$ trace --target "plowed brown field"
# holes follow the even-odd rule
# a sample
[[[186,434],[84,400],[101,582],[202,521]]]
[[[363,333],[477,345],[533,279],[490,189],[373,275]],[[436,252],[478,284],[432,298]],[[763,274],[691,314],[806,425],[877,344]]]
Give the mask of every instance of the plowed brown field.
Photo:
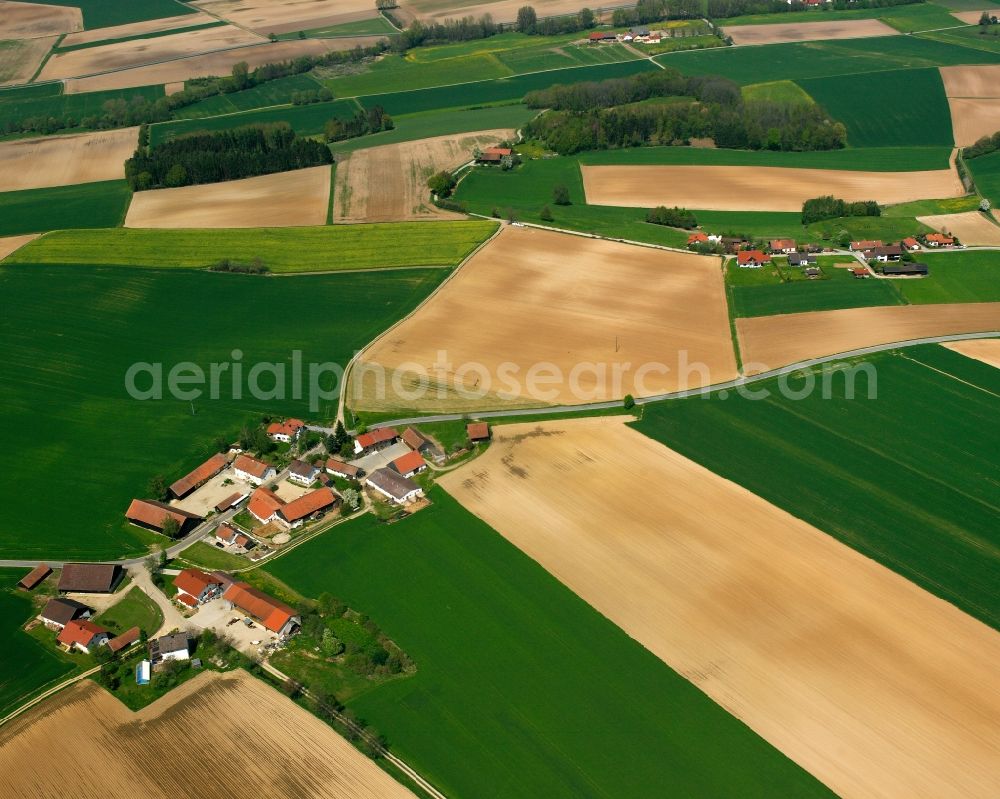
[[[290,799],[412,799],[413,795],[319,720],[264,683],[241,671],[222,675],[212,672],[201,674],[135,714],[94,683],[86,680],[52,697],[0,729],[0,794],[7,799],[37,799],[44,796],[65,799],[177,799],[179,781],[192,788],[183,792],[205,797],[252,796]]]
[[[917,217],[918,221],[936,230],[955,235],[964,244],[969,245],[992,246],[1000,246],[1000,226],[978,211],[972,211],[963,213],[923,216]]]
[[[956,172],[952,169],[917,172],[870,172],[768,167],[697,166],[629,166],[581,165],[588,204],[630,207],[680,206],[694,209],[715,210],[800,211],[805,200],[816,197],[818,191],[851,201],[875,200],[882,204],[902,203],[929,197],[942,198],[962,196],[965,192]]]
[[[452,170],[471,160],[474,147],[485,147],[513,137],[515,130],[500,129],[431,138],[358,150],[337,165],[334,216],[336,222],[355,222],[398,221],[456,217],[460,215],[438,209],[430,201],[427,179],[431,174],[444,169]]]
[[[0,0],[0,40],[22,39],[57,35],[83,29],[82,13],[79,8]]]
[[[970,145],[985,135],[990,135],[1000,129],[1000,65],[964,66],[941,67],[940,70],[949,102],[956,146],[962,147]]]
[[[320,166],[311,168],[220,183],[138,192],[134,195],[125,220],[125,227],[144,228],[239,228],[323,225],[327,217],[330,187],[330,166]]]
[[[36,233],[16,236],[12,236],[0,238],[0,261],[40,235]]]
[[[950,342],[942,346],[1000,369],[1000,339],[978,339],[964,341]]]
[[[19,40],[0,41],[0,85],[27,83],[33,76],[46,55],[58,39],[58,35]]]
[[[433,21],[470,16],[478,18],[484,14],[490,14],[495,22],[515,22],[518,10],[526,4],[521,0],[490,0],[478,3],[462,2],[462,0],[401,0],[401,8],[410,15],[421,20]],[[536,10],[538,18],[572,14],[577,12],[583,7],[578,0],[535,0],[529,4]],[[636,4],[625,1],[612,3],[613,7],[634,5]],[[600,13],[599,8],[595,6],[595,13]]]
[[[66,185],[124,178],[124,161],[132,155],[137,144],[138,127],[107,131],[0,142],[0,191],[8,191]]]
[[[366,0],[202,0],[193,4],[213,14],[265,35],[272,33],[277,34],[323,27],[375,17],[377,13],[374,2]]]
[[[134,36],[202,25],[216,21],[214,17],[200,12],[190,14],[131,23],[112,27],[99,28],[73,33],[65,37],[60,46],[67,47]]]
[[[735,320],[744,367],[747,373],[757,373],[806,360],[877,345],[943,335],[1000,330],[1000,303],[962,303],[956,304],[892,306],[800,313]]]
[[[876,19],[867,20],[815,21],[757,25],[727,26],[723,20],[723,31],[731,37],[735,45],[763,45],[792,42],[850,39],[897,35],[901,33]]]
[[[623,630],[845,799],[908,797],[912,799],[991,799],[1000,793],[1000,682],[995,671],[1000,660],[1000,635],[894,573],[731,482],[610,418],[498,426],[490,450],[473,462],[439,479],[445,489]]]
[[[736,371],[719,260],[534,229],[507,227],[408,319],[379,339],[352,372],[350,392],[352,406],[374,409],[468,410],[513,405],[571,404],[620,398],[625,394],[646,395],[732,379]],[[380,393],[369,365],[375,364],[387,373],[385,391]]]

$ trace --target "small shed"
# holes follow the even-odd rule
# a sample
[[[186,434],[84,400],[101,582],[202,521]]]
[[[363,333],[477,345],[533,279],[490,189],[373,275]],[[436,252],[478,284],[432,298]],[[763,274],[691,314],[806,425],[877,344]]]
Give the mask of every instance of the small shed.
[[[28,574],[19,581],[17,585],[19,589],[30,591],[36,587],[52,573],[52,569],[46,564],[42,563],[33,568]]]
[[[490,440],[491,436],[490,428],[488,423],[481,422],[479,423],[471,423],[467,425],[467,435],[470,442],[474,444],[482,441],[486,441]]]

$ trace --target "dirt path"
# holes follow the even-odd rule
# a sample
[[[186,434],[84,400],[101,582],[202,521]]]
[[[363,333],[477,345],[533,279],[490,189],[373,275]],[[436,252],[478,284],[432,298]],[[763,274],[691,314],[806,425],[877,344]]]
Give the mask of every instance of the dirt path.
[[[163,623],[157,631],[149,635],[150,638],[155,638],[168,633],[173,630],[182,630],[187,628],[188,624],[186,619],[169,598],[153,584],[150,574],[144,565],[135,565],[127,568],[136,588],[142,591],[157,604],[163,615]]]

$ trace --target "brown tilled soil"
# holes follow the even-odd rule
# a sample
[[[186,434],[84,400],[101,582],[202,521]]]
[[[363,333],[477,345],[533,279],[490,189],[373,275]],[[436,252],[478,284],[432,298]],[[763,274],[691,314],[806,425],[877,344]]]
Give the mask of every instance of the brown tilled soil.
[[[104,41],[200,25],[216,21],[214,17],[204,13],[199,12],[177,16],[131,23],[117,26],[93,29],[70,34],[63,41],[61,45],[66,47],[95,42]]]
[[[401,799],[414,796],[326,725],[272,688],[242,671],[223,674],[205,672],[135,714],[89,679],[61,692],[0,729],[0,794],[7,799],[37,799],[50,796],[62,799],[175,799],[180,793],[207,797],[252,796],[294,799]]]
[[[984,98],[995,98],[1000,97],[1000,65],[982,65],[978,66],[951,66],[939,68],[948,97],[971,98],[975,97]]]
[[[1000,339],[978,339],[964,341],[950,342],[942,346],[1000,369]]]
[[[236,24],[265,35],[312,29],[377,17],[375,3],[367,0],[199,0],[195,5]]]
[[[526,4],[521,0],[493,0],[489,2],[471,3],[460,0],[401,0],[401,7],[405,13],[425,21],[441,21],[445,19],[471,16],[477,19],[484,14],[490,14],[495,22],[512,22],[516,20],[518,10]],[[582,7],[579,0],[535,0],[529,4],[535,9],[539,18],[577,13]],[[615,2],[611,6],[630,5],[626,2]],[[595,13],[599,13],[599,6],[594,6]]]
[[[806,360],[877,345],[942,335],[1000,330],[1000,303],[958,303],[952,304],[876,307],[800,313],[735,320],[744,367],[746,373],[757,373]]]
[[[1000,246],[1000,226],[990,218],[976,210],[962,213],[940,215],[920,216],[917,220],[934,229],[957,236],[962,243],[968,245],[991,246]]]
[[[0,142],[0,191],[8,191],[75,184],[124,178],[124,163],[133,153],[137,143],[138,127],[106,131]]]
[[[46,55],[58,39],[57,35],[19,40],[5,41],[0,41],[0,86],[11,84],[22,84],[28,82],[33,76]]]
[[[514,131],[509,128],[437,137],[358,150],[337,165],[334,216],[335,222],[383,222],[457,217],[458,215],[437,209],[430,201],[427,178],[437,171],[456,168],[472,159],[474,147],[486,147],[513,137]]]
[[[125,227],[142,228],[239,228],[323,225],[327,217],[331,177],[329,165],[226,182],[138,192],[134,195],[125,220]]]
[[[36,233],[30,234],[0,238],[0,262],[8,256],[29,242],[41,235]]]
[[[849,39],[900,35],[900,32],[876,19],[863,20],[823,21],[823,20],[761,25],[726,26],[723,19],[723,31],[731,37],[736,45],[763,45],[792,42]],[[821,17],[816,14],[808,14],[804,16]]]
[[[955,144],[960,147],[965,147],[975,143],[981,137],[991,135],[1000,129],[1000,98],[959,98],[953,97],[948,99],[952,120]]]
[[[445,489],[587,602],[844,799],[992,799],[1000,794],[1000,679],[1000,634],[807,524],[615,420],[588,419],[494,427],[494,442],[482,457],[439,479]]]
[[[75,7],[16,2],[0,1],[0,40],[23,39],[55,35],[82,30],[83,26],[81,9]]]
[[[736,372],[719,259],[641,247],[536,229],[507,227],[408,319],[375,343],[351,374],[351,406],[375,409],[419,407],[428,410],[464,410],[512,405],[572,404],[621,398],[627,393],[646,395],[732,379]],[[377,363],[387,371],[385,394],[379,396],[374,377],[364,367]],[[418,395],[420,369],[428,371],[430,389]],[[435,367],[442,350],[446,366]]]
[[[954,169],[917,172],[872,172],[771,167],[667,165],[643,166],[605,166],[581,165],[588,204],[634,207],[677,206],[707,210],[801,211],[803,202],[816,196],[818,191],[851,201],[875,200],[882,204],[902,203],[929,197],[943,198],[961,196],[966,193]]]

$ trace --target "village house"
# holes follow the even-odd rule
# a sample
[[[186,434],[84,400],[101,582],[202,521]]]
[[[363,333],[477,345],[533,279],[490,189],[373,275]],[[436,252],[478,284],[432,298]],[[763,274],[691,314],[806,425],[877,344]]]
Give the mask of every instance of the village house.
[[[283,505],[277,512],[277,520],[292,529],[299,527],[311,517],[335,507],[339,501],[339,497],[328,488],[319,488]]]
[[[750,242],[738,237],[729,237],[723,236],[721,239],[721,243],[725,252],[729,254],[735,254],[739,251],[749,246]]]
[[[312,464],[297,459],[292,461],[289,467],[289,480],[298,484],[305,486],[310,486],[315,482],[321,470]]]
[[[262,624],[267,630],[282,636],[292,635],[301,624],[301,619],[294,609],[244,582],[232,582],[223,595],[223,599],[232,604],[235,608]]]
[[[187,633],[179,632],[162,636],[149,642],[149,648],[150,660],[154,666],[163,661],[174,660],[188,660],[190,656],[190,639]]]
[[[418,484],[388,468],[381,468],[373,472],[365,478],[365,484],[394,503],[399,504],[405,504],[423,495],[423,490]]]
[[[808,279],[813,279],[821,277],[822,273],[818,266],[811,266],[804,269],[804,274]]]
[[[859,241],[852,241],[850,244],[850,250],[856,252],[862,252],[872,250],[883,246],[883,242],[880,240],[863,240]]]
[[[816,265],[817,261],[817,257],[815,255],[804,252],[794,251],[788,254],[788,260],[789,266],[798,267]]]
[[[769,248],[772,253],[793,254],[797,248],[796,242],[790,239],[776,239],[770,241]]]
[[[901,262],[897,264],[888,264],[883,267],[882,271],[884,275],[891,276],[926,276],[930,273],[927,264],[912,262]]]
[[[254,546],[255,542],[249,537],[228,524],[221,524],[216,530],[215,534],[216,542],[225,547],[231,547],[239,551],[246,551]]]
[[[956,241],[953,237],[945,235],[941,233],[934,232],[925,234],[923,238],[926,245],[933,248],[946,248],[953,247]]]
[[[110,639],[107,643],[107,647],[113,654],[117,654],[130,646],[140,639],[141,633],[139,626],[133,626],[120,635]]]
[[[328,458],[325,464],[325,469],[327,473],[351,480],[357,480],[364,474],[363,470],[355,466],[333,458]]]
[[[124,572],[121,566],[117,564],[79,563],[66,563],[63,568],[58,585],[58,591],[65,593],[113,593],[115,589],[124,576]]]
[[[61,630],[71,621],[91,618],[92,610],[86,605],[67,598],[61,597],[50,599],[42,610],[38,617],[46,626]]]
[[[908,237],[903,239],[901,243],[904,248],[909,251],[915,251],[920,249],[920,245],[916,238],[912,237]]]
[[[133,499],[125,515],[129,522],[138,527],[162,533],[167,519],[172,519],[177,523],[178,535],[183,534],[199,524],[204,519],[200,516],[155,500]]]
[[[404,477],[408,478],[427,469],[427,465],[420,453],[416,451],[411,451],[392,461],[389,465],[392,469]]]
[[[199,569],[193,568],[186,568],[174,577],[173,583],[177,590],[175,599],[188,607],[194,608],[205,602],[209,601],[222,592],[222,583],[215,577]]]
[[[466,433],[470,443],[475,444],[490,440],[491,436],[489,424],[484,422],[472,423],[467,424]]]
[[[36,587],[52,573],[52,569],[46,564],[43,563],[36,566],[16,584],[18,588],[27,591],[31,591]]]
[[[511,148],[495,147],[489,147],[479,152],[475,159],[477,164],[499,164],[503,158],[511,156],[513,152]]]
[[[444,450],[435,442],[425,436],[418,430],[412,427],[408,427],[402,434],[402,440],[410,449],[434,460],[439,463],[443,462],[446,456]]]
[[[871,277],[870,270],[862,266],[853,267],[850,271],[854,278],[859,279],[867,279]]]
[[[883,263],[893,261],[899,261],[902,255],[902,248],[898,245],[886,245],[864,253],[865,259],[869,261],[875,261]]]
[[[390,446],[399,440],[399,435],[395,429],[386,427],[388,428],[379,428],[360,435],[355,438],[354,447],[355,454],[360,455],[379,451]]]
[[[109,634],[107,630],[88,620],[82,619],[68,621],[56,638],[57,642],[70,650],[77,649],[87,654],[109,640]]]
[[[277,518],[277,512],[285,505],[285,501],[279,497],[270,489],[263,487],[259,487],[252,493],[247,509],[251,515],[263,524],[269,523]]]
[[[766,264],[771,263],[771,257],[760,250],[742,250],[737,253],[737,263],[740,268],[759,268]]]
[[[610,31],[594,31],[589,34],[588,38],[588,42],[592,44],[609,43],[607,42],[613,43],[617,41],[617,37],[615,33]]]
[[[237,478],[258,486],[276,476],[274,467],[247,455],[241,454],[235,460],[233,466],[234,472]]]
[[[691,234],[688,236],[687,245],[690,246],[698,244],[708,244],[709,238],[707,234],[699,231]]]
[[[169,486],[169,490],[174,497],[180,499],[192,492],[225,469],[228,465],[228,458],[223,454],[219,453],[214,455],[195,469]]]
[[[277,422],[272,423],[266,428],[266,433],[272,440],[285,443],[290,443],[298,439],[305,428],[305,423],[298,419],[289,419],[281,423]]]

